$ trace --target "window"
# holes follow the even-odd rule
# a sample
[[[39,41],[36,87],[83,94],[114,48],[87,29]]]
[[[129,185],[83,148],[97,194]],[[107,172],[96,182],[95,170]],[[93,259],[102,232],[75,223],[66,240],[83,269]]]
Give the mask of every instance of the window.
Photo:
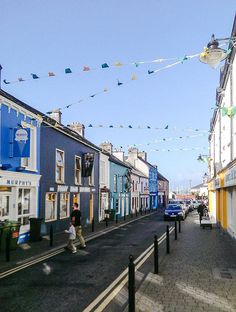
[[[101,160],[100,165],[100,181],[101,183],[105,183],[105,161]]]
[[[9,212],[10,198],[10,194],[11,188],[5,187],[0,187],[0,220],[5,220],[9,218]]]
[[[89,185],[94,185],[94,165],[91,173],[91,176],[89,176]]]
[[[19,188],[18,193],[17,205],[18,213],[18,221],[23,225],[29,224],[30,207],[31,197],[31,191],[32,190],[28,189]]]
[[[80,183],[81,185],[81,157],[77,156],[75,156],[75,184],[79,185]]]
[[[117,175],[114,175],[114,180],[113,184],[114,182],[113,191],[116,192],[117,192]]]
[[[134,193],[134,184],[135,184],[134,180],[132,180],[132,190]]]
[[[123,176],[120,176],[119,179],[119,192],[123,192]]]
[[[37,129],[33,125],[22,122],[22,127],[25,128],[30,128],[30,157],[25,158],[21,158],[21,166],[30,171],[36,171],[37,169],[37,161],[36,157],[37,153],[36,146],[37,148]]]
[[[57,193],[46,193],[45,204],[45,220],[48,221],[56,220],[57,202]]]
[[[60,219],[65,218],[69,216],[69,193],[60,193]]]
[[[64,151],[63,151],[56,149],[56,183],[64,183]]]
[[[141,182],[141,191],[143,194],[144,189],[143,191],[143,182]]]

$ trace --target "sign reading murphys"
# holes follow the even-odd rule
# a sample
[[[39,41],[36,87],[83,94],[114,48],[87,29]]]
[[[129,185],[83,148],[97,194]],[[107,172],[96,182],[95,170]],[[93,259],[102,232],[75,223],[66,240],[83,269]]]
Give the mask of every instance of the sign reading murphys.
[[[224,182],[224,186],[231,186],[236,185],[236,167],[234,167],[232,168],[225,173]]]
[[[13,141],[13,156],[16,157],[30,157],[30,129],[28,128],[23,128],[19,129],[14,129],[13,136],[14,134]]]

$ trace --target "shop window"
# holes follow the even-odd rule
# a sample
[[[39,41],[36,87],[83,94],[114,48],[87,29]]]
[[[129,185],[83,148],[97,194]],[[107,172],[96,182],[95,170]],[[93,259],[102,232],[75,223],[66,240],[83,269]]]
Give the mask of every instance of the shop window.
[[[25,122],[21,122],[23,123],[21,124],[23,128],[30,128],[30,157],[25,158],[21,158],[21,166],[30,171],[36,171],[37,169],[37,129],[32,125]]]
[[[0,192],[0,220],[5,220],[9,218],[9,208],[10,194],[5,193],[1,192],[1,189]]]
[[[76,185],[80,185],[81,183],[81,157],[77,156],[75,156],[75,183]]]
[[[65,162],[64,155],[64,151],[63,151],[56,149],[56,183],[64,183],[64,168]]]
[[[67,218],[69,215],[69,193],[60,193],[60,219],[65,218]]]
[[[28,189],[19,188],[18,191],[17,210],[18,208],[18,220],[22,225],[26,225],[29,224],[30,209],[31,199],[31,191],[32,190]]]
[[[117,192],[117,175],[114,175],[114,176],[113,180],[114,178],[113,182],[114,180],[113,185],[114,183],[113,187],[113,191],[116,192]]]
[[[119,179],[119,192],[123,192],[123,176],[120,176]]]
[[[46,193],[45,204],[45,220],[48,221],[56,220],[57,204],[57,193],[53,193],[49,192],[51,193]]]

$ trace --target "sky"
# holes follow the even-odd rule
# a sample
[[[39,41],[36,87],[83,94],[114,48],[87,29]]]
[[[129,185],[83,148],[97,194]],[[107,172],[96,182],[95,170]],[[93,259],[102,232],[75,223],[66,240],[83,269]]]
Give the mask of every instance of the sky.
[[[1,36],[0,63],[3,67],[2,79],[12,83],[6,84],[2,81],[2,89],[44,113],[57,108],[62,108],[62,123],[66,125],[76,121],[85,124],[85,137],[97,145],[105,141],[111,142],[114,148],[121,149],[127,153],[128,148],[134,145],[147,152],[149,162],[158,166],[158,170],[169,180],[172,190],[185,189],[202,182],[202,178],[207,169],[207,165],[196,160],[199,154],[208,155],[208,133],[215,104],[215,93],[219,83],[219,68],[213,69],[199,61],[197,57],[188,59],[179,64],[149,75],[147,70],[154,71],[183,59],[185,55],[190,56],[200,53],[210,40],[212,33],[218,38],[230,37],[235,14],[236,0],[201,0],[197,1],[183,0],[53,0],[0,0],[1,24]],[[148,62],[159,59],[174,59],[157,63]],[[71,68],[72,74],[65,74],[65,68]],[[32,79],[31,73],[37,74],[40,79]],[[101,69],[103,63],[108,63],[109,68]],[[27,80],[23,82],[14,82],[20,77]],[[83,66],[87,66],[93,70],[83,71]],[[120,61],[124,66],[111,66]],[[47,77],[48,72],[53,72],[55,77]],[[143,60],[149,63],[140,64]],[[118,81],[123,84],[118,86]],[[136,79],[132,80],[134,74]]]

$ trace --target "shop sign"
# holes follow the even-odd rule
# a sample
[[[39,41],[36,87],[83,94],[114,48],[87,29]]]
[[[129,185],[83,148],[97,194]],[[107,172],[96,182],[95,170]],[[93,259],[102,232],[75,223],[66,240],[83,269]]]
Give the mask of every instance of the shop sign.
[[[16,179],[12,179],[0,178],[0,183],[1,185],[14,186],[33,186],[32,183],[32,181],[26,180]]]
[[[70,186],[70,192],[77,193],[79,192],[77,191],[79,191],[77,186]]]
[[[68,192],[68,188],[70,188],[68,186],[60,185],[58,185],[57,192]]]
[[[50,192],[54,192],[55,190],[55,188],[54,187],[50,187],[49,190]]]
[[[81,193],[90,192],[90,188],[88,187],[80,187],[80,191]]]
[[[30,157],[30,129],[28,128],[23,128],[19,129],[14,129],[13,136],[14,134],[13,147],[13,156],[16,157]]]
[[[230,170],[226,172],[224,179],[224,186],[231,186],[236,185],[236,168],[234,168],[230,169]]]

